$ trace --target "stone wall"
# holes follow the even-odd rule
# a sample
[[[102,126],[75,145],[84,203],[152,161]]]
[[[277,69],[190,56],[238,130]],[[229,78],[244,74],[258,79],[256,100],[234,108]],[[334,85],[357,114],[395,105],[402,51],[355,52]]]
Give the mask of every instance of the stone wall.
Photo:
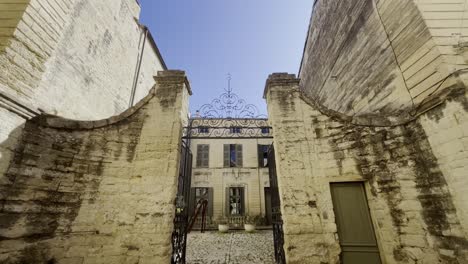
[[[6,0],[1,2],[0,11],[0,17],[2,17],[2,23],[0,26],[0,53],[9,45],[11,37],[12,37],[15,29],[21,19],[26,8],[30,1],[31,0]]]
[[[468,244],[466,232],[466,197],[464,177],[466,172],[466,136],[463,130],[466,125],[466,96],[464,91],[453,96],[453,100],[431,110],[417,120],[397,126],[367,126],[356,123],[339,115],[325,114],[301,92],[300,81],[292,75],[274,74],[268,79],[265,93],[268,105],[269,119],[275,133],[275,151],[282,212],[284,221],[285,249],[288,263],[339,263],[340,248],[329,183],[357,181],[365,183],[369,206],[383,263],[466,263],[468,259]]]
[[[325,107],[349,116],[385,116],[395,124],[411,119],[412,112],[420,111],[420,105],[426,102],[428,97],[453,85],[458,80],[467,81],[466,73],[463,77],[458,74],[466,71],[466,60],[464,44],[464,29],[466,8],[466,0],[444,1],[416,0],[412,1],[390,0],[365,0],[361,1],[349,0],[317,0],[315,4],[300,71],[301,87],[308,98]]]
[[[468,7],[466,0],[442,1],[418,0],[414,0],[422,15],[437,47],[445,62],[449,68],[448,70],[454,70],[467,67],[468,51],[468,44],[467,46],[468,34],[466,27],[467,19],[466,14]]]
[[[453,199],[453,202],[457,209],[457,214],[461,223],[465,233],[465,237],[468,237],[468,202],[468,179],[467,175],[468,169],[468,101],[466,95],[461,94],[447,101],[441,106],[425,115],[420,118],[420,122],[426,134],[440,168],[444,175]]]
[[[114,117],[97,121],[77,121],[42,115],[27,122],[19,143],[15,149],[15,155],[0,186],[0,262],[5,263],[170,263],[171,242],[181,143],[182,127],[188,117],[187,106],[190,92],[184,73],[179,71],[158,72],[155,86],[148,95],[135,106]]]
[[[3,122],[0,126],[0,179],[11,158],[11,149],[25,120],[44,112],[70,118],[84,120],[106,118],[120,113],[129,107],[133,92],[135,103],[145,96],[154,83],[153,76],[158,71],[166,68],[152,37],[147,28],[137,23],[140,9],[136,0],[105,0],[101,1],[67,0],[60,1],[46,0],[15,1],[7,0],[0,4],[0,16],[9,18],[7,22],[2,23],[0,43],[0,118]]]

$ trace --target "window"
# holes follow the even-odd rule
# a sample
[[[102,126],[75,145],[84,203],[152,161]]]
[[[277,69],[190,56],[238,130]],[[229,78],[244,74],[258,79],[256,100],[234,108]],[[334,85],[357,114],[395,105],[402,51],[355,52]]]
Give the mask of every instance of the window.
[[[207,187],[194,187],[196,188],[191,188],[191,197],[189,203],[189,213],[190,215],[194,215],[197,206],[199,201],[202,199],[208,200],[208,204],[206,214],[208,216],[213,216],[213,188]],[[198,217],[201,217],[201,213],[200,211]]]
[[[230,127],[230,133],[235,134],[241,133],[242,132],[242,128],[240,127]]]
[[[243,165],[242,145],[240,144],[225,144],[224,147],[224,167],[242,167]]]
[[[239,216],[244,215],[245,212],[244,207],[244,188],[242,187],[230,187],[226,189],[227,193],[227,205],[226,207],[227,211],[227,215],[235,216]]]
[[[259,167],[268,167],[268,151],[270,146],[268,145],[258,145],[258,159]]]
[[[209,132],[209,128],[207,127],[198,127],[198,133],[203,134],[208,134]]]
[[[200,168],[205,168],[209,167],[209,145],[207,144],[199,144],[198,146],[197,144],[197,149],[196,166]]]
[[[270,132],[270,128],[268,127],[261,127],[261,133],[264,134],[269,134]]]

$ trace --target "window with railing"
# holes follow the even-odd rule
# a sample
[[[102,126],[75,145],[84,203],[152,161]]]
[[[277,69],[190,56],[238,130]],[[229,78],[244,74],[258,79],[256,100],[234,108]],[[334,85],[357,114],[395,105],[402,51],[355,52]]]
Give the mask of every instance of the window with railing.
[[[230,216],[240,216],[244,215],[245,211],[244,206],[245,203],[244,198],[244,187],[230,187],[228,188],[227,189],[227,214]]]

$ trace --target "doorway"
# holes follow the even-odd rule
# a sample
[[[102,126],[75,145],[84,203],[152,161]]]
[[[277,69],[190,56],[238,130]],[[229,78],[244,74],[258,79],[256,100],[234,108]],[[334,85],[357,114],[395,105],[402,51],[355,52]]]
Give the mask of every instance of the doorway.
[[[341,256],[341,263],[346,264],[380,264],[381,262],[376,238],[370,214],[364,187],[363,183],[359,182],[352,182],[348,183],[331,183],[331,189],[332,199],[340,243],[342,251]]]

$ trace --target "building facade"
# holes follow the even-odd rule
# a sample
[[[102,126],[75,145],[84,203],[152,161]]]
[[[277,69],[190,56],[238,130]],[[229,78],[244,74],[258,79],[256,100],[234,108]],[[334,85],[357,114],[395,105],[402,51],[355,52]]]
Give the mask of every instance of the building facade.
[[[176,195],[179,154],[183,126],[187,123],[190,87],[183,71],[166,71],[166,65],[148,28],[139,23],[140,6],[137,0],[114,0],[92,1],[70,0],[7,0],[0,3],[0,263],[171,263],[171,244],[175,211],[174,199]]]
[[[190,206],[192,215],[198,201],[203,197],[208,199],[207,224],[213,224],[225,217],[231,225],[241,225],[247,216],[261,216],[267,225],[271,220],[269,198],[269,180],[267,158],[267,153],[272,141],[272,132],[267,119],[245,118],[195,118],[190,120],[192,128],[190,139],[190,144],[193,154],[192,184]]]
[[[138,22],[140,7],[137,0],[117,0],[89,1],[67,0],[62,1],[42,0],[2,1],[0,12],[2,18],[0,42],[0,121],[0,181],[3,181],[4,174],[14,153],[14,146],[19,139],[26,120],[43,113],[51,114],[79,120],[91,120],[102,119],[119,114],[146,96],[154,84],[153,76],[167,67],[148,28]]]
[[[284,252],[287,263],[468,263],[467,188],[468,155],[467,72],[467,38],[466,23],[467,1],[333,0],[316,0],[314,6],[299,74],[273,74],[267,79],[265,94],[268,106],[269,120],[275,132],[274,142],[284,235]]]
[[[72,1],[24,0],[0,5],[1,11],[9,19],[2,19],[0,43],[0,263],[169,263],[179,256],[173,244],[174,218],[186,201],[176,204],[182,139],[189,140],[194,157],[189,211],[200,197],[208,197],[210,220],[226,217],[237,223],[247,215],[268,215],[268,171],[265,167],[265,147],[274,141],[275,167],[282,227],[275,229],[275,253],[284,255],[288,264],[335,263],[461,263],[468,263],[468,97],[466,92],[468,81],[467,0],[407,0],[316,0],[298,78],[291,74],[272,74],[267,81],[264,94],[268,107],[269,119],[205,116],[188,120],[188,100],[191,90],[184,72],[174,71],[155,71],[166,68],[155,46],[144,48],[152,42],[147,30],[135,21],[139,10],[137,2],[132,0]],[[77,121],[50,115],[81,119],[105,119],[94,121]],[[223,100],[233,103],[229,88]]]

